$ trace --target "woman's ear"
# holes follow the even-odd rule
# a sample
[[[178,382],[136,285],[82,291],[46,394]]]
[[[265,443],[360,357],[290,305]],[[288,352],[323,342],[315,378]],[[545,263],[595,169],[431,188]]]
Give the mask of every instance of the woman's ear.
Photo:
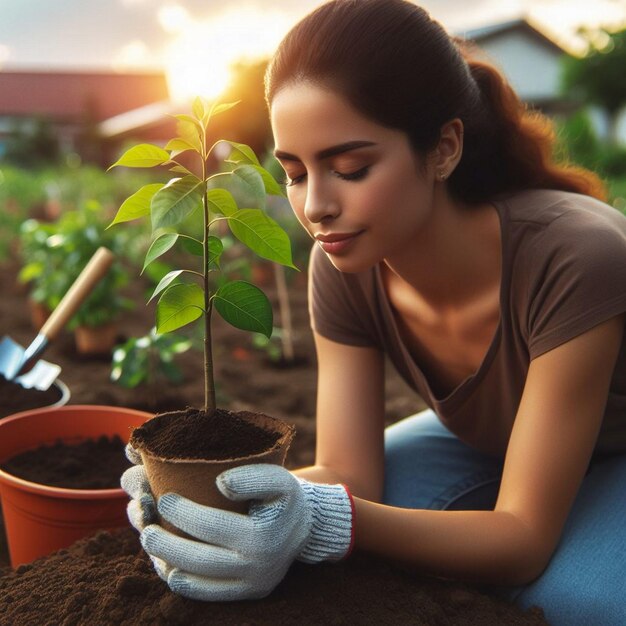
[[[433,166],[434,166],[435,179],[440,182],[444,182],[453,172],[461,158],[463,150],[463,123],[459,118],[455,118],[445,123],[442,127],[438,145],[434,152]]]

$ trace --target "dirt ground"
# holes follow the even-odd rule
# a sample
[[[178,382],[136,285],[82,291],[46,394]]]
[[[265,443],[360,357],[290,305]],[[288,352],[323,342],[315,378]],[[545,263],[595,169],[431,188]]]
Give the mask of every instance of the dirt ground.
[[[218,318],[214,324],[214,351],[218,403],[226,409],[260,411],[294,424],[298,432],[288,455],[287,466],[292,468],[312,463],[314,457],[315,439],[314,424],[316,379],[315,358],[306,305],[306,284],[300,276],[290,287],[290,300],[293,310],[295,351],[298,363],[293,367],[281,367],[271,363],[266,354],[253,347],[251,336],[228,325]],[[160,411],[203,405],[202,354],[198,349],[182,354],[179,361],[186,377],[181,386],[160,388],[158,396],[152,391],[140,388],[127,390],[110,381],[111,364],[110,357],[84,357],[77,354],[72,333],[65,331],[48,350],[44,358],[63,367],[59,377],[71,388],[71,404],[105,404]],[[502,621],[503,603],[475,589],[471,593],[480,598],[481,614],[472,617],[472,606],[458,602],[458,594],[467,593],[461,585],[432,581],[420,591],[438,605],[446,608],[447,621],[413,622],[435,624],[539,623],[537,614],[517,617],[520,621]],[[26,293],[16,284],[17,265],[6,264],[0,268],[0,335],[6,334],[26,346],[36,335],[29,318]],[[386,416],[388,423],[421,410],[424,404],[388,366]],[[136,308],[124,315],[119,328],[118,340],[145,335],[154,323],[154,309],[146,306],[140,289],[128,294],[136,301]],[[0,568],[8,563],[6,549],[0,539]],[[385,594],[384,570],[381,579],[374,586]],[[263,288],[271,299],[275,299],[271,285]],[[393,595],[398,586],[397,581],[389,586],[389,594]],[[397,623],[390,613],[388,623]],[[493,620],[487,619],[490,606]],[[394,601],[390,596],[388,604],[393,607]],[[0,538],[4,532],[0,524]],[[334,623],[351,623],[339,620]]]

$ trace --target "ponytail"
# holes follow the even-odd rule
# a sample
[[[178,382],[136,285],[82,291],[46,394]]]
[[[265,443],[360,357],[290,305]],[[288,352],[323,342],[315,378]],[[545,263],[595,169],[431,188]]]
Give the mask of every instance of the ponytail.
[[[553,122],[541,113],[530,110],[524,105],[500,72],[490,64],[470,58],[461,43],[461,50],[467,61],[471,74],[481,92],[481,103],[468,112],[465,120],[464,154],[449,182],[452,193],[469,202],[481,202],[502,193],[530,188],[556,189],[589,195],[602,200],[606,200],[606,189],[600,178],[592,172],[583,168],[556,161],[554,154],[556,139]]]

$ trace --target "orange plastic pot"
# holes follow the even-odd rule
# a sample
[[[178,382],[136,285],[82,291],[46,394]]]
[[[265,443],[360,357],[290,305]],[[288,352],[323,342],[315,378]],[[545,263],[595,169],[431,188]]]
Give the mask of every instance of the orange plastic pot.
[[[27,481],[0,470],[0,492],[10,558],[13,567],[30,562],[39,557],[47,555],[99,530],[109,530],[127,525],[126,506],[129,498],[122,488],[94,490],[84,490],[53,487]],[[153,414],[126,408],[94,405],[74,405],[25,411],[0,420],[0,464],[18,454],[59,440],[71,444],[90,438],[118,435],[123,441],[127,441],[132,430],[151,418]]]

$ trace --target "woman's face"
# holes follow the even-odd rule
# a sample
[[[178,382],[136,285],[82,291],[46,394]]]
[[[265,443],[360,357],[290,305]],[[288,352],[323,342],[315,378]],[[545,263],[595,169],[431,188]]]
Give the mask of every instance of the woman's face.
[[[275,96],[271,106],[271,118],[277,157],[286,172],[288,198],[299,221],[324,250],[338,270],[348,272],[358,272],[369,268],[385,259],[393,263],[394,255],[400,254],[417,241],[419,233],[431,215],[434,181],[433,168],[421,165],[404,132],[382,126],[363,116],[341,97],[329,91],[308,83],[298,83],[282,88]]]

